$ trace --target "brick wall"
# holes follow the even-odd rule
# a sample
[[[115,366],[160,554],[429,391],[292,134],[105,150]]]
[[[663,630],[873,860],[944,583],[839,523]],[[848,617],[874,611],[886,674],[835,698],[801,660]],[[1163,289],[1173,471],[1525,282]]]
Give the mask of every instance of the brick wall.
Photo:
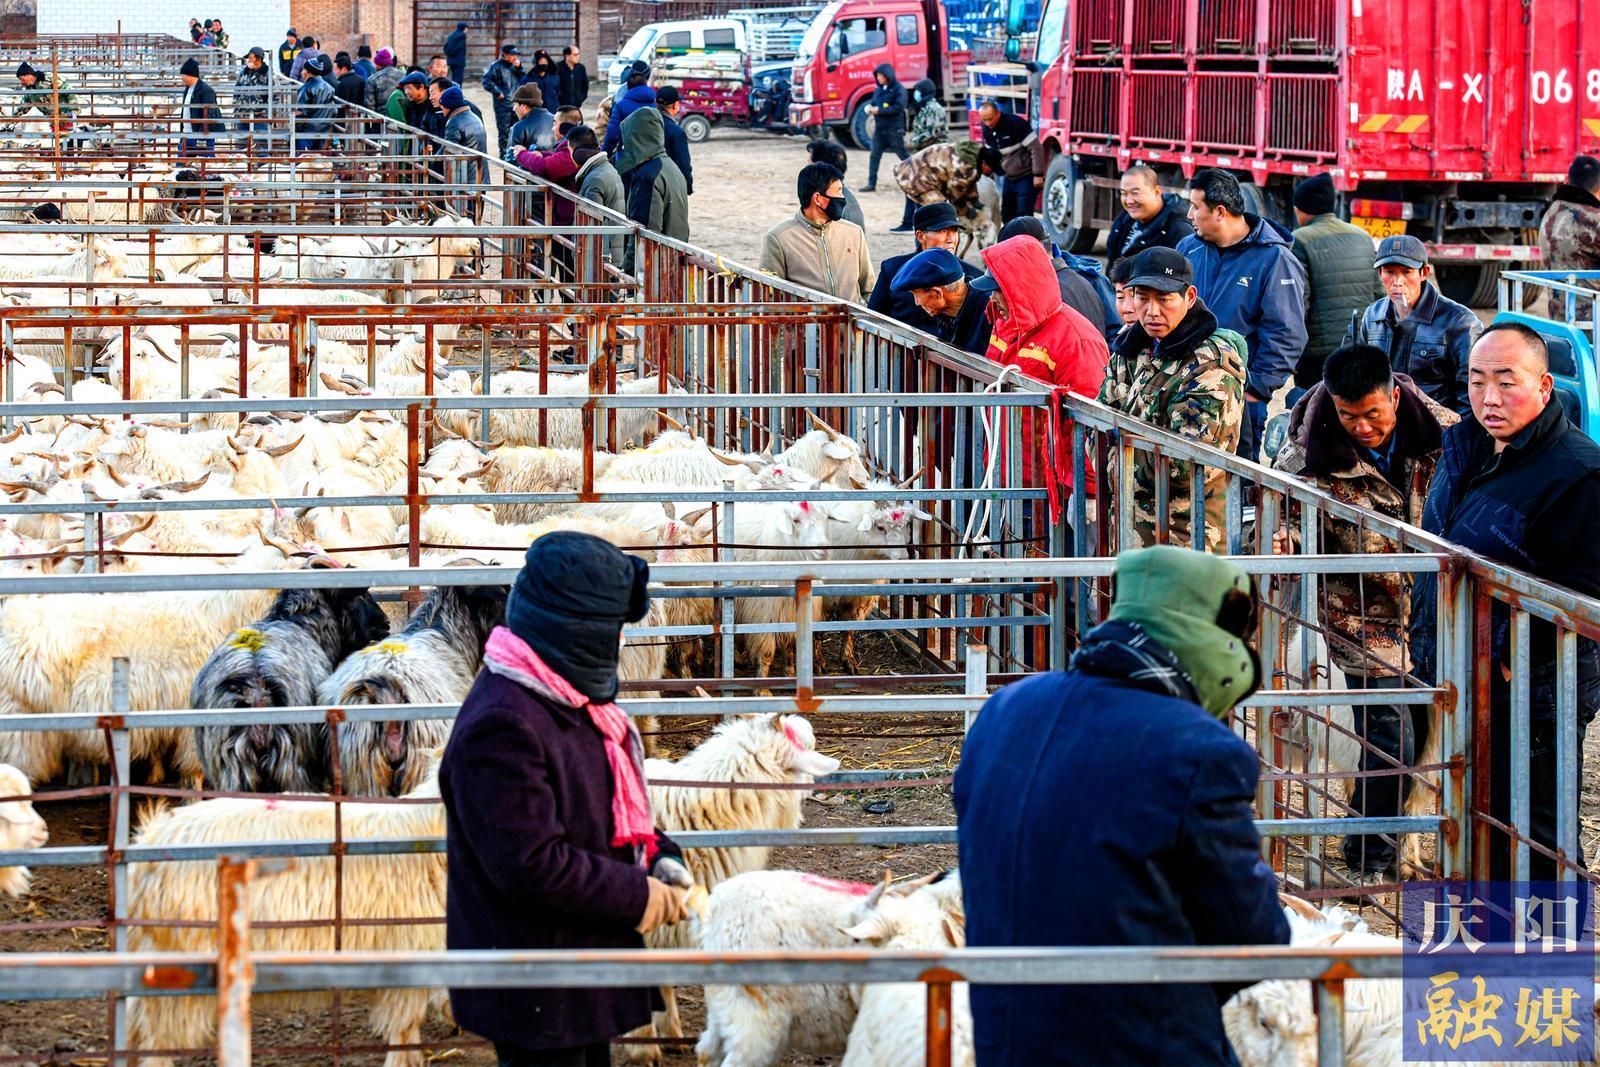
[[[247,4],[222,3],[217,0],[138,0],[134,3],[108,4],[103,0],[37,0],[37,32],[41,34],[115,34],[119,18],[124,33],[163,33],[186,39],[189,18],[222,17],[230,39],[230,51],[241,54],[256,44],[271,54],[289,25],[290,0],[252,0]]]
[[[353,55],[361,44],[370,45],[375,53],[381,47],[393,48],[402,61],[411,62],[415,58],[409,55],[412,32],[413,0],[292,0],[292,15],[295,26],[302,35],[311,34],[316,38],[321,49],[332,54],[345,49]]]

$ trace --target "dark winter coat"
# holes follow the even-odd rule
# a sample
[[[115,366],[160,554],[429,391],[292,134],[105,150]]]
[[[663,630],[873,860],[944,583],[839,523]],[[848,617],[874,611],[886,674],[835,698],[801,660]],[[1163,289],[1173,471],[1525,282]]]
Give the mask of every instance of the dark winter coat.
[[[503,58],[495,61],[486,71],[481,80],[482,87],[490,94],[495,112],[499,114],[510,114],[512,110],[511,96],[524,81],[524,72]]]
[[[1306,307],[1307,345],[1295,369],[1295,385],[1308,390],[1322,379],[1322,366],[1327,356],[1339,347],[1353,314],[1382,296],[1374,266],[1373,244],[1369,233],[1327,212],[1293,231],[1292,250],[1307,274]]]
[[[241,120],[263,119],[267,113],[270,76],[270,68],[264,63],[255,70],[242,66],[236,78],[233,100],[235,118]]]
[[[1552,400],[1535,420],[1496,455],[1493,438],[1470,416],[1445,432],[1441,454],[1423,512],[1422,527],[1466,549],[1593,598],[1600,592],[1600,457],[1600,446],[1569,422],[1559,401]],[[1556,672],[1554,629],[1549,623],[1531,619],[1529,675],[1532,718],[1554,719]],[[1431,680],[1436,665],[1437,583],[1432,575],[1418,575],[1413,592],[1412,657],[1421,676]],[[1496,600],[1491,607],[1492,631],[1488,653],[1492,659],[1491,678],[1499,682],[1500,666],[1511,667],[1510,616],[1504,604]],[[1600,673],[1600,645],[1580,637],[1577,670],[1579,691],[1592,693]],[[1580,707],[1582,722],[1592,718],[1595,707]]]
[[[1248,347],[1246,390],[1259,399],[1266,399],[1289,378],[1306,345],[1305,297],[1306,281],[1304,269],[1291,252],[1289,238],[1281,228],[1260,216],[1245,214],[1251,228],[1246,238],[1224,250],[1191,234],[1176,248],[1193,263],[1195,287],[1222,327],[1243,336]]]
[[[561,83],[558,72],[552,66],[547,68],[545,73],[540,73],[537,67],[526,73],[524,79],[525,83],[539,86],[545,107],[553,112],[560,99]]]
[[[654,88],[646,84],[627,89],[614,98],[609,114],[604,138],[601,147],[620,164],[617,152],[622,143],[622,122],[641,107],[655,107],[656,93]]]
[[[186,135],[200,137],[212,136],[222,130],[222,118],[214,89],[202,79],[196,81],[183,116],[183,128]]]
[[[1059,291],[1063,301],[1087,320],[1101,328],[1109,337],[1120,329],[1122,322],[1115,309],[1114,292],[1106,282],[1106,288],[1111,291],[1109,303],[1095,283],[1073,264],[1061,259],[1054,259],[1053,264],[1056,271]],[[1072,257],[1077,261],[1085,257]]]
[[[447,35],[443,43],[442,51],[448,66],[464,66],[467,59],[467,46],[466,31],[457,28]]]
[[[357,107],[365,106],[366,98],[366,79],[353,69],[339,77],[335,85],[336,96],[346,104]]]
[[[290,76],[294,66],[294,62],[301,50],[298,42],[291,42],[286,38],[277,48],[277,62],[280,73],[286,77]]]
[[[589,75],[585,65],[580,62],[569,67],[564,61],[558,61],[556,70],[559,81],[559,106],[582,107],[589,95]]]
[[[363,57],[355,60],[353,66],[353,70],[364,78],[370,80],[377,71],[375,63],[370,59]]]
[[[509,163],[516,164],[516,153],[512,150],[518,147],[546,150],[552,147],[555,141],[555,127],[553,114],[541,107],[533,109],[511,127],[506,145],[502,146],[502,158]]]
[[[1391,301],[1385,296],[1349,317],[1343,343],[1368,343],[1388,352],[1392,370],[1408,375],[1422,391],[1440,404],[1470,418],[1468,391],[1468,367],[1470,348],[1484,327],[1472,310],[1443,296],[1431,282],[1424,281],[1416,305],[1404,321],[1398,321]]]
[[[892,125],[897,122],[903,127],[905,122],[907,101],[906,88],[897,80],[892,64],[884,63],[876,67],[875,74],[886,78],[886,83],[876,84],[869,103],[870,110],[877,122]]]
[[[868,307],[916,329],[939,335],[939,323],[920,309],[909,291],[894,291],[890,285],[901,268],[919,252],[913,252],[887,258],[882,262],[874,286],[867,300]],[[963,260],[962,268],[969,282],[985,273],[981,267]],[[964,306],[984,294],[970,293]],[[987,349],[987,336],[983,347],[974,354],[980,354]],[[948,322],[954,321],[938,316]],[[986,298],[977,302],[986,303]]]
[[[1001,173],[1011,179],[1028,178],[1045,173],[1045,163],[1042,146],[1032,125],[1027,116],[1013,113],[1002,113],[994,128],[980,124],[983,146],[1001,152]]]
[[[323,76],[314,76],[302,83],[297,99],[296,114],[297,134],[300,138],[317,142],[326,137],[330,128],[332,117],[337,107],[335,89],[331,82]]]
[[[1286,943],[1289,937],[1272,871],[1261,859],[1252,806],[1260,767],[1254,751],[1197,703],[1135,687],[1124,679],[1075,671],[1043,673],[1004,688],[989,699],[968,735],[954,787],[968,944],[975,947],[1102,946],[1178,946]],[[1198,983],[1151,985],[973,985],[970,992],[979,1065],[1199,1065],[1237,1063],[1221,1025],[1220,1008],[1235,989]]]
[[[1107,265],[1112,265],[1149,247],[1163,247],[1176,248],[1183,239],[1193,234],[1193,226],[1188,222],[1186,202],[1175,193],[1163,194],[1163,208],[1149,223],[1139,224],[1125,211],[1121,212],[1113,222],[1107,237]]]
[[[506,678],[483,671],[461,706],[438,776],[447,818],[447,944],[450,949],[641,949],[644,940],[633,930],[643,916],[648,894],[645,870],[633,861],[632,847],[612,848],[611,777],[601,736],[585,711],[547,701]],[[451,1008],[460,1026],[490,1039],[532,1049],[561,1048],[609,1040],[649,1021],[653,991],[646,989],[452,989]],[[662,834],[657,841],[663,852],[680,854],[678,847]]]
[[[306,64],[313,59],[319,59],[324,57],[324,53],[319,48],[312,47],[301,49],[296,55],[292,63],[290,76],[297,81],[302,80]],[[329,61],[331,65],[331,57]]]
[[[692,162],[689,143],[686,133],[671,116],[662,111],[661,115],[663,122],[667,155],[678,167],[683,176],[688,196],[694,193]]]

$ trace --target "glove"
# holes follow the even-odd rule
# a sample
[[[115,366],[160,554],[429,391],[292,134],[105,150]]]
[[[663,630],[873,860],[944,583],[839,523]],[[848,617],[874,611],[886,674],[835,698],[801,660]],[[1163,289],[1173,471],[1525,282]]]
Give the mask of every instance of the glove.
[[[647,877],[648,896],[645,911],[635,930],[642,935],[647,935],[663,925],[673,925],[685,919],[688,913],[685,890],[668,885],[653,877]]]
[[[695,884],[694,876],[680,860],[673,856],[662,854],[654,861],[649,875],[670,886],[674,886],[687,890]]]

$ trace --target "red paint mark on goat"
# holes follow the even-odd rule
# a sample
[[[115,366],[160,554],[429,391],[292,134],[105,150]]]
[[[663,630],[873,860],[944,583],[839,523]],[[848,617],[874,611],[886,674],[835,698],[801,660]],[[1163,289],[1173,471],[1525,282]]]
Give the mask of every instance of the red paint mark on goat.
[[[870,884],[833,879],[806,873],[802,873],[798,876],[802,882],[830,891],[855,896],[865,896],[871,893],[875,887]]]
[[[280,801],[269,799],[264,802],[264,806],[265,810],[276,810],[280,805]]]
[[[801,501],[798,505],[800,511],[809,514],[809,502],[805,501]]]
[[[806,747],[799,738],[796,733],[792,724],[785,720],[783,723],[783,730],[786,737],[796,750],[801,751],[807,751]]]

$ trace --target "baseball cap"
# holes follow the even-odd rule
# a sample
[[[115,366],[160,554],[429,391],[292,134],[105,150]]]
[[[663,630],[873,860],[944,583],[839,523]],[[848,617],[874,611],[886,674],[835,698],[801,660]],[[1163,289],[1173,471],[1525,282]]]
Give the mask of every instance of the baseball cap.
[[[1377,251],[1375,268],[1390,264],[1399,264],[1419,270],[1427,264],[1427,255],[1425,246],[1421,240],[1413,236],[1403,234],[1384,238],[1380,243]]]
[[[961,225],[954,207],[948,202],[940,201],[917,207],[913,214],[913,230],[917,231],[932,232],[958,229]]]
[[[518,48],[515,44],[506,44],[501,46],[501,55],[519,55],[521,54]]]
[[[1129,271],[1131,276],[1126,284],[1131,287],[1154,289],[1159,292],[1181,292],[1193,284],[1193,266],[1186,257],[1174,249],[1159,246],[1145,249],[1134,257]]]

